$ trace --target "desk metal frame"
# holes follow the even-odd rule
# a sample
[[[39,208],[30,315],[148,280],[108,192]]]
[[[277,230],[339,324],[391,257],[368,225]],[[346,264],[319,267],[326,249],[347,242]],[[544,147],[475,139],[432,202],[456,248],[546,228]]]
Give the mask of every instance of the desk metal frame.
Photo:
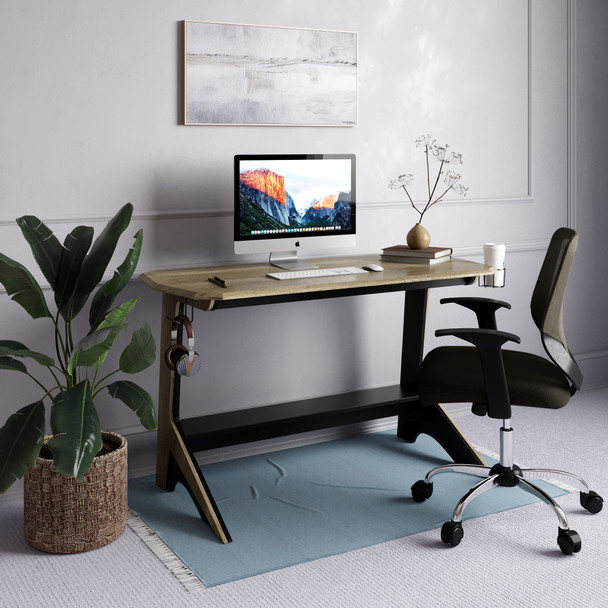
[[[435,438],[456,462],[483,464],[479,456],[440,406],[421,407],[417,393],[417,372],[423,356],[428,290],[435,287],[473,284],[478,276],[492,274],[493,268],[462,260],[454,260],[436,266],[423,267],[407,264],[384,264],[385,272],[335,278],[327,277],[308,280],[276,281],[264,277],[271,268],[265,264],[149,272],[140,277],[148,286],[163,292],[162,313],[161,356],[169,346],[171,319],[182,312],[186,304],[205,311],[236,307],[403,291],[405,298],[400,383],[394,385],[278,404],[184,419],[180,418],[180,376],[167,368],[163,360],[160,367],[156,482],[159,487],[172,491],[178,482],[183,483],[192,497],[203,519],[207,521],[220,541],[226,544],[232,540],[194,455],[194,452],[398,415],[398,436],[413,443],[421,432]],[[327,266],[351,266],[378,261],[367,258],[344,258],[319,261]],[[206,283],[207,276],[227,277],[228,289]]]

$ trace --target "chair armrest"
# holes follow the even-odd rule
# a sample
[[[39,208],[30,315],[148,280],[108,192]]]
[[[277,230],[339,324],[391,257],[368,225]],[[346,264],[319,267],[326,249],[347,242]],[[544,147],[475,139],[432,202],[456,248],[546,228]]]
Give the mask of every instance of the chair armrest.
[[[514,334],[492,329],[474,328],[439,329],[435,333],[436,337],[449,336],[454,336],[469,342],[477,348],[480,358],[486,394],[486,403],[488,410],[488,414],[491,418],[506,419],[511,419],[511,406],[502,353],[502,345],[509,341],[520,343],[520,338]]]
[[[495,299],[476,297],[450,297],[440,299],[440,304],[451,303],[455,303],[473,311],[476,315],[479,327],[489,329],[497,329],[495,311],[501,308],[511,309],[511,305],[507,302]]]
[[[479,328],[451,328],[436,330],[435,334],[437,337],[452,336],[462,339],[471,343],[480,348],[499,348],[506,342],[511,341],[519,344],[521,341],[520,337],[514,334],[495,329]]]

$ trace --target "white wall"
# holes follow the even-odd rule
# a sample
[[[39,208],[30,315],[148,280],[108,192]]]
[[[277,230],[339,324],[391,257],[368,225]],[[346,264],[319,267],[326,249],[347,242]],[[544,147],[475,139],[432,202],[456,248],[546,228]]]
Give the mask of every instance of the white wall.
[[[30,265],[31,259],[13,219],[25,213],[39,215],[62,238],[76,222],[100,227],[121,205],[130,200],[135,206],[133,229],[144,227],[145,243],[139,270],[236,262],[232,249],[232,156],[241,152],[354,152],[358,157],[359,252],[376,253],[384,246],[400,242],[417,217],[397,192],[387,189],[388,180],[409,169],[423,182],[422,154],[412,144],[417,136],[429,132],[464,155],[463,180],[470,188],[469,196],[437,206],[424,220],[436,244],[453,245],[459,255],[479,260],[483,241],[505,241],[508,248],[508,287],[489,294],[475,287],[451,290],[513,300],[515,309],[503,315],[506,328],[520,334],[527,349],[541,352],[528,312],[530,291],[551,233],[560,225],[573,224],[582,234],[566,316],[567,335],[591,386],[608,383],[608,324],[604,301],[607,213],[602,175],[605,164],[607,76],[598,59],[606,56],[607,5],[601,0],[435,0],[324,1],[146,0],[91,2],[64,0],[57,2],[4,0],[0,32],[0,72],[2,91],[0,170],[0,251]],[[398,381],[402,295],[370,297],[196,314],[197,348],[206,362],[199,379],[185,383],[186,413],[223,410]],[[359,33],[358,126],[351,128],[185,126],[181,126],[181,20],[188,19],[355,31]],[[0,337],[18,339],[34,349],[45,350],[41,321],[32,321],[0,291]],[[4,398],[0,404],[0,423],[19,406],[35,400],[37,393],[25,378],[0,372]],[[142,298],[131,321],[134,329],[147,320],[156,328],[160,311],[159,295],[134,280],[126,294]],[[126,433],[138,430],[134,416],[110,400],[102,405],[104,426]],[[428,331],[465,318],[436,304],[445,292],[433,294]],[[140,381],[156,397],[155,369],[141,375]]]

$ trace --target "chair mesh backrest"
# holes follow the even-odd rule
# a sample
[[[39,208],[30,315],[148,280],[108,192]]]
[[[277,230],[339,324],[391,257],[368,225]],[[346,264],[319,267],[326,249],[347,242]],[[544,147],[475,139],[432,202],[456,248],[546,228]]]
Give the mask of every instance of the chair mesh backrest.
[[[582,379],[582,375],[567,346],[563,324],[563,304],[566,286],[578,242],[578,233],[570,228],[560,228],[553,235],[543,262],[533,293],[531,303],[531,311],[534,322],[541,332],[544,346],[550,356],[578,388]]]

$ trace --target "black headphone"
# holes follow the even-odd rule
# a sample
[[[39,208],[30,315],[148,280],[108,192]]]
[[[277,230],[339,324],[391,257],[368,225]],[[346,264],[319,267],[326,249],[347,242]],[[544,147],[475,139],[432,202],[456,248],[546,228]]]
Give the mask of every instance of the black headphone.
[[[190,320],[184,315],[179,315],[172,321],[171,334],[172,344],[165,353],[165,361],[167,365],[172,371],[177,371],[178,375],[188,377],[194,375],[199,372],[202,366],[202,362],[200,356],[194,350],[194,331]],[[181,322],[186,330],[188,347],[177,343],[177,339],[179,324]]]

